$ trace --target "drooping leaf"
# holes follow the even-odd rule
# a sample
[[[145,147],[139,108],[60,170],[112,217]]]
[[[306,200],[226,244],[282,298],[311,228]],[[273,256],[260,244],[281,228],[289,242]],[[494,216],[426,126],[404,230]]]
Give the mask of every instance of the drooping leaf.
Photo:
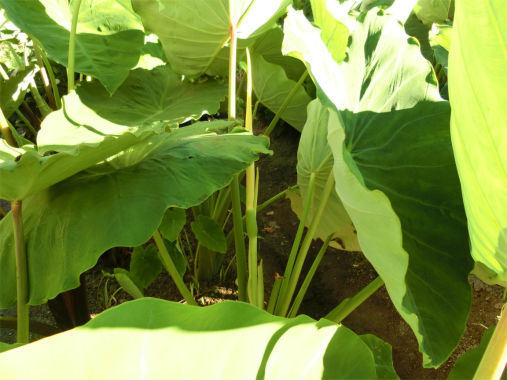
[[[28,91],[30,82],[34,78],[36,71],[33,66],[30,66],[25,69],[17,73],[17,74],[6,81],[0,80],[0,107],[6,118],[8,118],[16,111],[23,101],[25,96]]]
[[[191,227],[193,232],[199,243],[208,248],[216,252],[225,253],[227,249],[227,244],[225,235],[223,230],[219,224],[214,220],[212,218],[205,215],[198,215],[197,219],[191,223]]]
[[[463,196],[467,215],[473,257],[476,262],[476,273],[483,281],[507,286],[507,108],[504,103],[507,96],[507,69],[507,24],[503,21],[507,16],[507,3],[503,1],[487,0],[479,2],[465,0],[456,3],[450,58],[450,71],[449,90],[453,113],[451,123],[452,141],[463,192]]]
[[[114,268],[114,276],[117,281],[124,290],[135,299],[144,297],[144,290],[136,280],[132,274],[132,273],[122,268]]]
[[[237,26],[237,35],[239,39],[253,38],[268,30],[283,13],[290,1],[286,0],[237,0],[233,1],[225,0],[210,0],[206,1],[190,0],[183,2],[176,0],[133,0],[133,6],[135,10],[141,17],[145,28],[158,36],[164,48],[166,56],[172,68],[177,72],[182,74],[196,76],[207,71],[230,39],[230,23]]]
[[[133,11],[129,0],[83,0],[80,9],[77,30],[75,52],[75,71],[98,78],[111,93],[115,91],[128,75],[129,70],[137,64],[144,41],[144,32],[139,18]],[[9,19],[24,31],[38,39],[42,44],[50,57],[62,65],[67,65],[68,55],[68,46],[71,24],[71,12],[69,2],[65,0],[0,0],[0,7],[4,8]]]
[[[374,9],[355,20],[345,20],[343,24],[355,23],[348,51],[348,60],[340,64],[335,62],[316,29],[300,14],[290,10],[285,23],[284,52],[303,59],[318,85],[319,99],[329,106],[328,137],[334,160],[335,188],[357,230],[360,246],[383,280],[397,310],[412,328],[419,342],[425,366],[436,366],[445,360],[456,346],[463,331],[470,307],[471,297],[467,278],[471,265],[468,249],[465,219],[459,184],[450,143],[449,128],[449,104],[441,100],[430,65],[419,53],[419,46],[406,35],[397,19]]]
[[[159,230],[163,237],[169,241],[175,241],[183,228],[186,222],[186,214],[184,209],[178,208],[170,208],[166,210],[166,211],[159,227]]]
[[[399,379],[399,378],[393,366],[392,355],[392,349],[391,345],[385,342],[376,336],[371,334],[366,334],[359,337],[366,343],[372,352],[376,363],[376,368],[377,378],[386,380]]]
[[[264,58],[261,54],[252,54],[252,68],[253,88],[258,100],[274,113],[278,112],[285,100],[296,84],[296,81],[288,79],[282,67],[268,62]],[[311,99],[301,84],[284,111],[280,117],[300,132],[306,120],[306,108]]]
[[[158,257],[157,248],[152,244],[135,247],[131,256],[130,267],[130,271],[139,284],[143,289],[147,288],[157,277],[160,273],[162,269],[162,265]]]
[[[479,346],[466,352],[458,358],[447,379],[450,380],[472,380],[481,360],[495,329],[494,327],[489,327],[484,333],[481,339]],[[507,371],[504,372],[500,380],[507,380]]]
[[[202,122],[167,133],[151,136],[115,156],[68,179],[26,198],[23,204],[23,218],[27,248],[30,287],[29,296],[30,305],[39,304],[63,291],[76,287],[79,283],[79,274],[92,267],[103,252],[114,246],[137,246],[146,243],[160,223],[167,207],[187,208],[201,203],[215,191],[227,185],[233,176],[243,170],[262,153],[267,153],[268,139],[247,133],[219,134],[212,132],[215,124],[224,129],[223,125],[234,124],[219,122]],[[0,222],[0,239],[2,250],[0,254],[0,308],[8,308],[15,303],[15,272],[13,248],[12,221],[10,214]]]
[[[81,85],[76,92],[71,93],[63,98],[63,108],[50,114],[43,122],[37,137],[38,149],[27,145],[20,149],[13,149],[2,140],[0,144],[0,198],[10,200],[23,199],[89,167],[131,146],[150,134],[163,131],[168,127],[192,119],[199,119],[205,112],[216,113],[226,92],[226,87],[213,81],[197,84],[185,83],[165,65],[151,71],[140,69],[132,71],[126,81],[112,97],[98,82],[92,82]],[[48,152],[59,152],[48,156]]]
[[[448,18],[449,11],[451,3],[451,0],[418,0],[418,1],[414,8],[414,12],[420,20],[424,23],[428,25],[435,23],[441,23],[445,22]]]
[[[300,217],[302,213],[302,200],[306,198],[311,174],[316,173],[315,185],[307,220],[307,227],[311,224],[319,205],[326,182],[333,168],[333,156],[327,140],[329,111],[316,99],[308,105],[308,119],[302,132],[298,150],[298,161],[297,165],[298,183],[301,195],[289,194],[293,211]],[[359,251],[360,249],[353,225],[337,193],[333,191],[326,205],[316,232],[317,237],[324,240],[332,233],[337,240],[331,243],[331,245],[342,250]]]
[[[85,325],[0,355],[0,367],[5,378],[36,378],[42,380],[106,378],[139,380],[144,379],[202,379],[206,378],[229,379],[377,379],[373,355],[362,339],[345,327],[323,319],[318,322],[304,315],[289,319],[274,316],[248,304],[228,301],[202,308],[156,299],[144,298],[139,300],[128,302],[104,312]],[[195,365],[195,358],[199,358],[199,365]]]

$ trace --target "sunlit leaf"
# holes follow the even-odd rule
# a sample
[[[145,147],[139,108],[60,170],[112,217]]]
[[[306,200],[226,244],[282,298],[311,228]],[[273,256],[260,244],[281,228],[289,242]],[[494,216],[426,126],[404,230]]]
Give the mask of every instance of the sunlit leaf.
[[[463,192],[471,243],[472,255],[476,262],[476,273],[483,281],[507,286],[507,108],[504,103],[507,98],[507,25],[504,21],[507,16],[507,2],[500,0],[469,1],[463,0],[456,3],[450,58],[449,92],[453,111],[451,125],[452,141]]]

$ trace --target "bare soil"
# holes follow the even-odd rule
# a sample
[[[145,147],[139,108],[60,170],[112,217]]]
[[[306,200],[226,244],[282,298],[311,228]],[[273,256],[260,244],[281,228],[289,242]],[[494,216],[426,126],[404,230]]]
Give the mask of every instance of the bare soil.
[[[466,332],[450,359],[437,369],[426,369],[422,367],[422,357],[418,350],[417,343],[412,331],[397,313],[383,287],[344,320],[344,324],[359,334],[371,333],[376,335],[392,345],[395,368],[402,379],[445,379],[458,356],[477,345],[486,328],[496,323],[502,303],[502,288],[485,284],[472,277],[473,305]],[[361,253],[348,253],[329,248],[321,263],[302,305],[300,312],[317,319],[325,315],[342,300],[353,295],[377,276],[376,272]],[[259,233],[261,237],[259,250],[264,267],[266,299],[271,289],[275,272],[283,273],[293,237],[297,228],[298,220],[291,210],[289,200],[279,200],[261,213],[258,219]],[[263,201],[296,183],[296,156],[299,134],[286,126],[279,135],[272,138],[273,156],[262,158],[259,163],[261,176],[259,202]],[[132,299],[123,289],[116,293],[118,286],[114,279],[104,278],[103,271],[111,273],[116,266],[128,267],[128,250],[119,250],[102,256],[96,267],[86,273],[87,280],[88,306],[93,316],[107,308]],[[204,305],[215,303],[227,299],[237,299],[233,281],[234,275],[231,271],[225,280],[218,285],[201,284],[199,302]],[[146,295],[170,300],[181,301],[181,297],[167,274],[163,273],[146,291]],[[55,326],[54,320],[46,305],[31,308],[31,318]],[[13,342],[14,334],[11,329],[0,328],[0,341]],[[306,265],[310,265],[322,243],[316,240],[312,245]],[[16,311],[11,309],[0,313],[13,315]],[[36,334],[32,334],[32,339],[41,338]]]

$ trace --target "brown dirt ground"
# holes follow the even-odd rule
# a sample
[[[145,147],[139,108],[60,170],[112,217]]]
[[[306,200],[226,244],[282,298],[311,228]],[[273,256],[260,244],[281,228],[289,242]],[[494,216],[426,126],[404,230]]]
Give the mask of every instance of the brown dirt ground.
[[[486,327],[495,324],[501,305],[502,288],[495,286],[489,286],[472,277],[473,300],[472,309],[465,334],[450,359],[437,369],[422,369],[421,359],[416,340],[411,330],[397,313],[383,287],[344,320],[345,325],[360,334],[375,334],[392,345],[394,365],[400,377],[404,379],[445,379],[458,356],[477,345]],[[314,318],[321,318],[346,297],[350,297],[376,277],[376,272],[361,253],[347,253],[329,248],[311,284],[300,311]],[[297,217],[291,212],[289,200],[279,200],[259,215],[258,224],[261,237],[259,251],[263,261],[267,296],[272,285],[274,272],[283,273],[291,242],[298,224]],[[286,126],[279,137],[272,137],[273,156],[262,158],[259,163],[261,176],[259,202],[263,201],[296,183],[296,154],[299,134]],[[112,297],[119,285],[112,279],[106,280],[101,271],[112,272],[114,266],[128,266],[128,250],[118,250],[114,254],[102,255],[96,267],[87,272],[88,305],[91,313],[96,315],[108,307],[130,300],[130,296],[121,290]],[[234,273],[230,272],[225,281],[217,286],[201,285],[201,295],[197,300],[202,304],[210,304],[237,297],[233,285]],[[146,295],[180,301],[181,297],[166,274],[162,274],[146,291]],[[46,305],[31,308],[31,318],[48,324],[56,325]],[[14,340],[13,330],[0,329],[0,340],[10,342]],[[312,244],[308,262],[315,256],[321,244],[320,240]],[[32,333],[32,340],[41,337]],[[14,309],[7,312],[13,315]]]

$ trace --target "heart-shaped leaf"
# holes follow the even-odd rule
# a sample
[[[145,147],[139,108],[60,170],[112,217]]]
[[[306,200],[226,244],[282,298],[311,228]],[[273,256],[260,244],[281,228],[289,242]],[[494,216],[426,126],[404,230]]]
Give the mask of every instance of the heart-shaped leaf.
[[[426,366],[437,366],[445,360],[456,346],[464,330],[471,302],[470,288],[467,280],[471,265],[468,249],[465,217],[449,134],[450,107],[439,95],[432,69],[419,52],[419,45],[406,35],[397,18],[372,9],[368,12],[339,19],[352,30],[347,60],[338,64],[321,37],[321,32],[310,24],[302,14],[290,10],[285,23],[284,51],[305,61],[318,87],[319,99],[329,107],[328,140],[334,159],[335,188],[356,228],[361,249],[384,281],[394,305],[416,334]]]

